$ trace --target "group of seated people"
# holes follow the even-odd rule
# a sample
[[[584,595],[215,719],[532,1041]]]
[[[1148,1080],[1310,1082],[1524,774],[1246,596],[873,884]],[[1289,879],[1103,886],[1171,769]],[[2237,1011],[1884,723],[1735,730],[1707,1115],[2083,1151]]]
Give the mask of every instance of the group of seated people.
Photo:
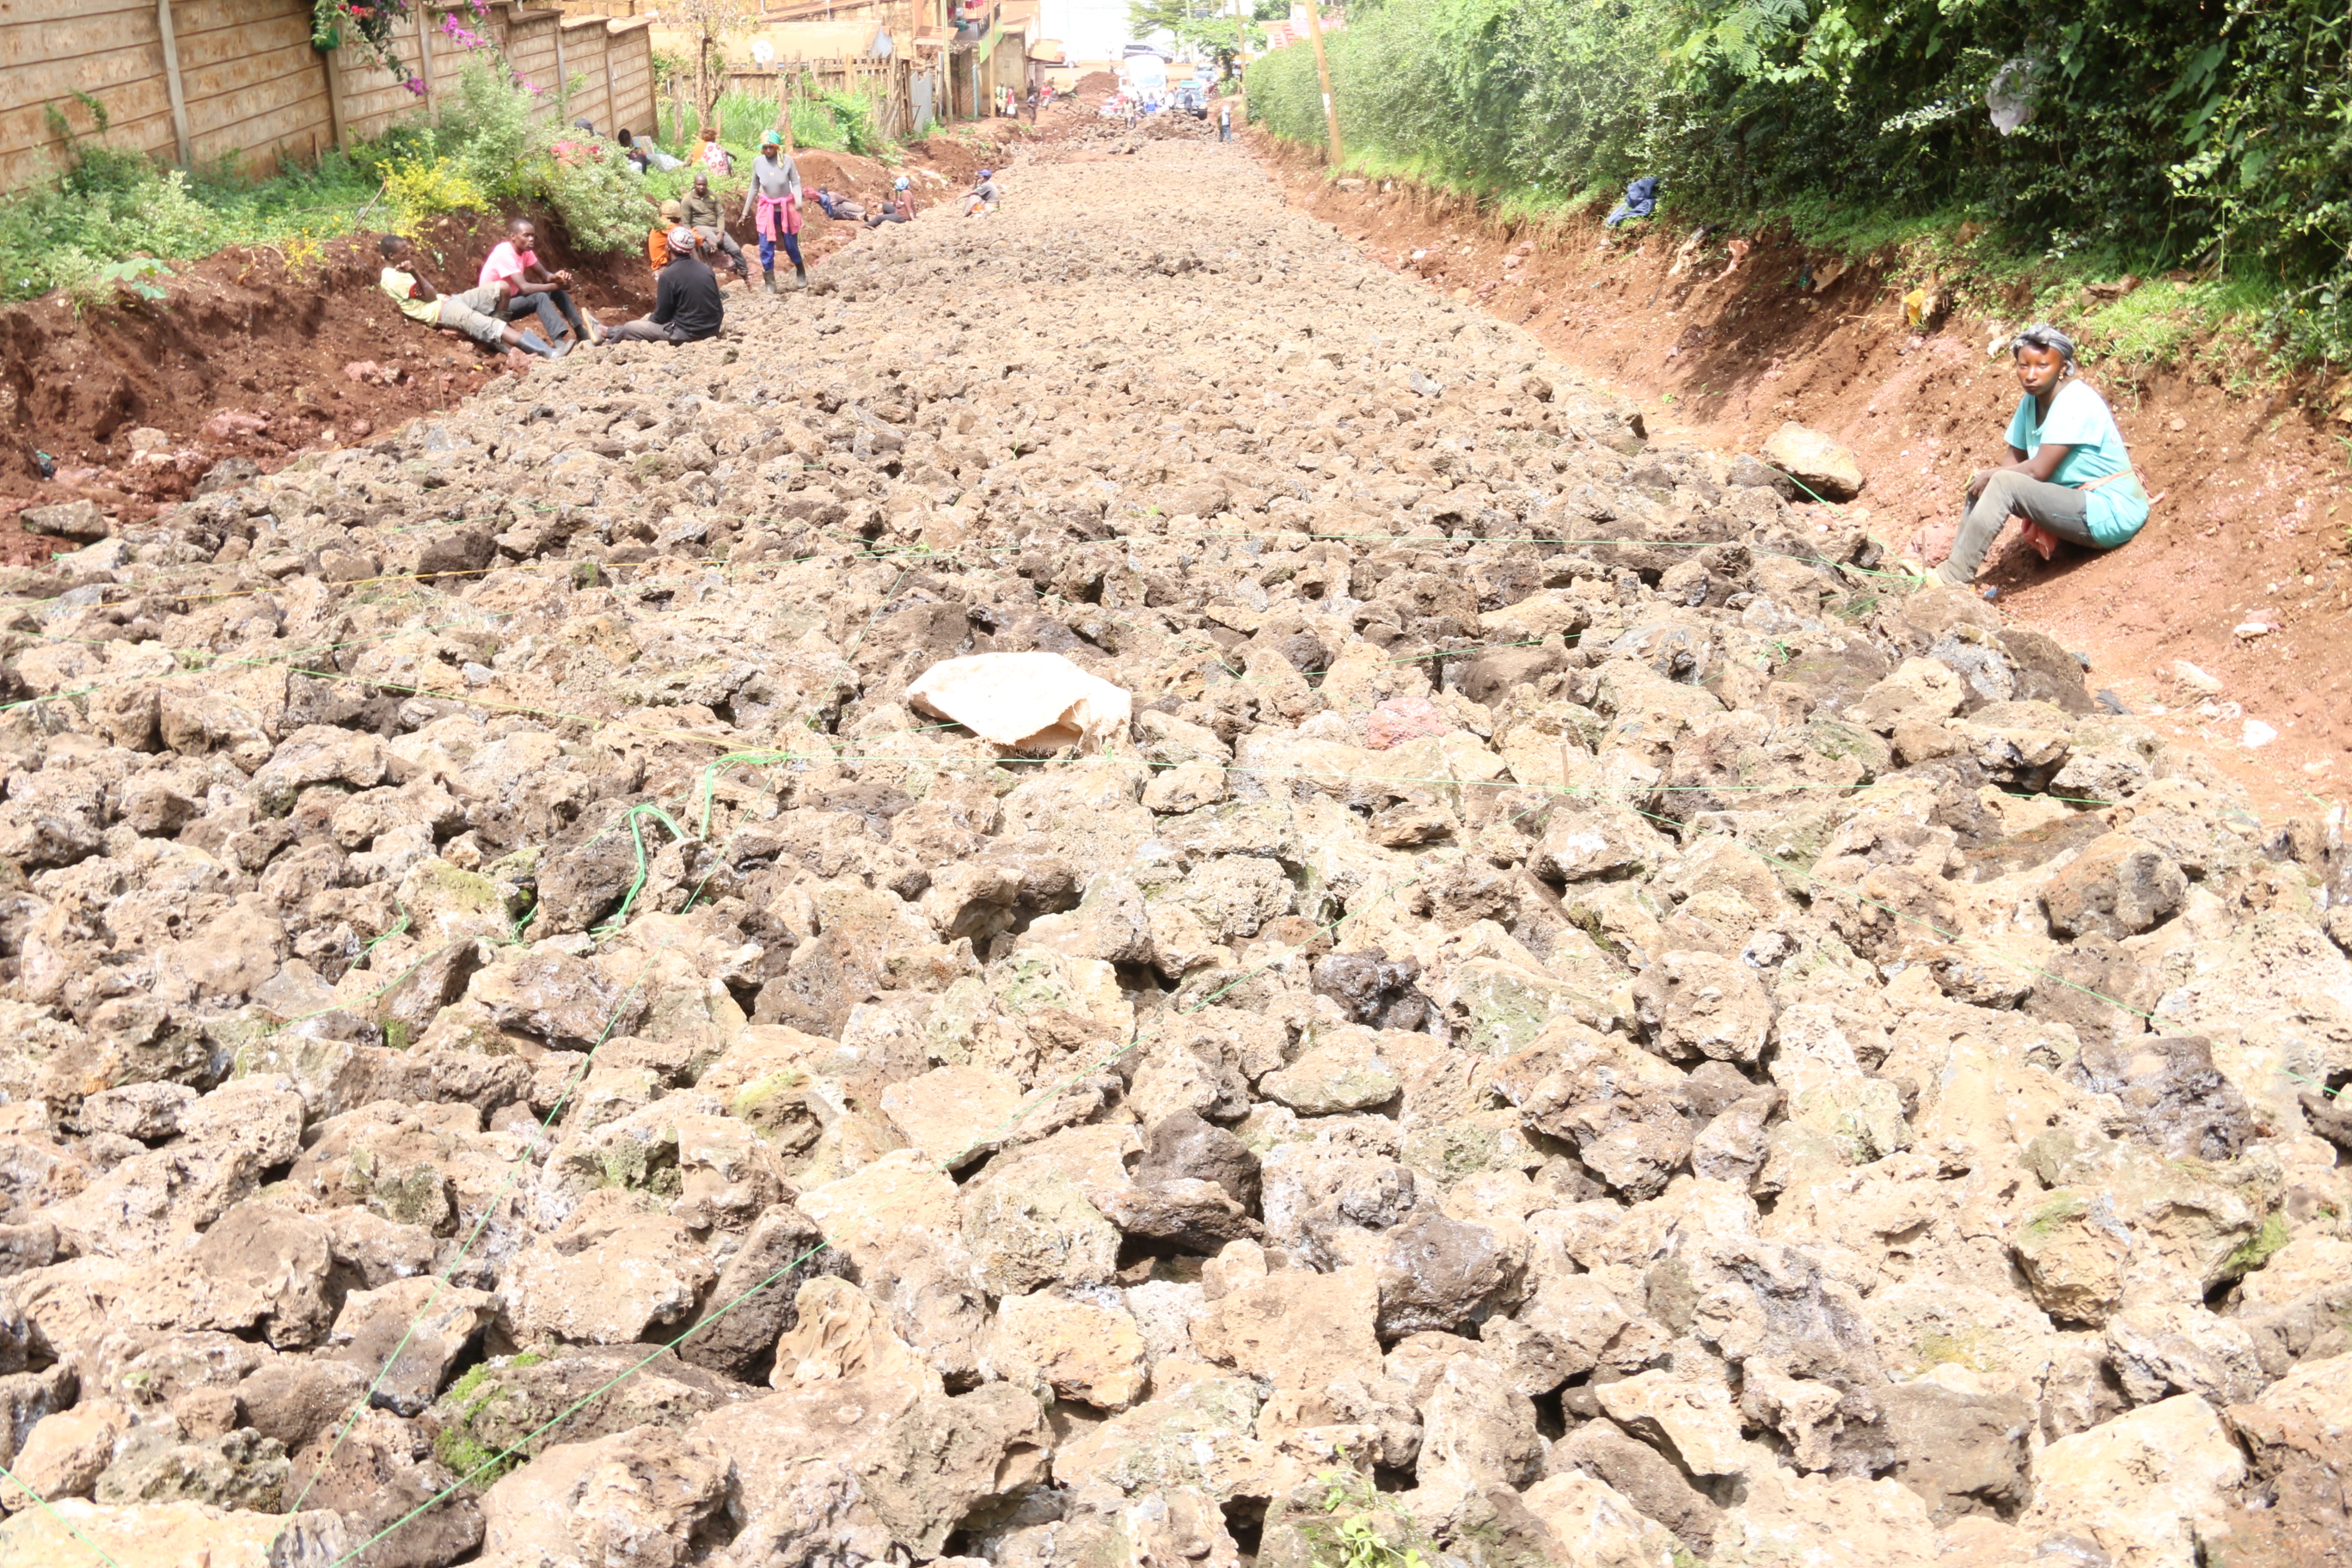
[[[724,210],[710,185],[711,174],[727,169],[713,132],[704,132],[706,156],[686,196],[660,204],[660,220],[647,234],[647,258],[656,276],[656,305],[646,317],[606,329],[573,303],[571,271],[547,269],[538,255],[532,221],[518,216],[484,261],[474,288],[455,292],[435,284],[409,238],[391,233],[380,237],[381,287],[411,320],[467,335],[488,347],[518,349],[554,360],[583,345],[625,341],[693,342],[717,334],[724,318],[719,281],[710,261],[719,258],[748,289],[751,271],[743,247],[728,232]],[[808,279],[798,244],[802,185],[797,167],[774,131],[764,133],[739,218],[754,218],[767,292],[775,293],[775,249],[781,245],[803,288]],[[912,221],[912,180],[903,173],[895,178],[891,195],[874,213],[849,197],[819,188],[814,198],[829,218],[876,226]],[[992,170],[983,169],[964,204],[965,216],[994,211],[999,195]],[[658,150],[623,129],[617,138],[634,157],[658,154]],[[537,329],[512,324],[529,318]]]
[[[688,342],[717,335],[723,322],[723,310],[717,276],[700,254],[704,244],[693,228],[680,223],[663,235],[664,263],[657,273],[656,307],[645,317],[606,329],[572,303],[569,270],[548,271],[536,255],[534,226],[520,216],[509,224],[506,239],[487,258],[474,289],[446,291],[433,281],[410,238],[394,233],[381,236],[377,244],[383,261],[379,285],[410,320],[467,335],[491,349],[511,348],[558,360],[583,344],[635,341]],[[516,328],[512,321],[534,315],[541,331]]]

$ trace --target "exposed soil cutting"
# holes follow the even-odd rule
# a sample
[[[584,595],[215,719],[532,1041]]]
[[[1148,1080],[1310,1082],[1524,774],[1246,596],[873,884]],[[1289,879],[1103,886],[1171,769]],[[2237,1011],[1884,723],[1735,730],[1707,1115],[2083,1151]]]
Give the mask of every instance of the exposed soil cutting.
[[[1600,224],[1582,220],[1538,232],[1493,221],[1472,202],[1397,182],[1327,181],[1319,164],[1254,135],[1296,199],[1391,267],[1526,327],[1550,349],[1640,400],[1653,434],[1749,451],[1787,419],[1829,432],[1862,458],[1870,485],[1846,513],[1897,549],[1927,525],[1954,522],[1968,474],[2002,458],[2001,433],[2018,394],[2006,360],[1986,346],[2022,323],[1956,314],[1926,334],[1906,328],[1900,295],[1920,280],[1864,266],[1840,272],[1783,235],[1717,235],[1693,248],[1685,231],[1627,234],[1604,249]],[[2007,533],[1980,577],[2008,609],[2091,659],[2091,684],[2179,736],[2193,736],[2272,806],[2309,812],[2314,794],[2340,800],[2352,768],[2352,509],[2341,437],[2290,390],[2240,395],[2216,372],[2131,374],[2095,365],[2088,375],[2115,405],[2157,510],[2130,547],[2101,556],[2065,548],[2047,565]],[[2185,689],[2172,676],[2180,659],[2220,678],[2218,695]],[[2253,752],[2243,747],[2248,719],[2276,728],[2278,739]]]
[[[493,354],[454,334],[415,331],[375,292],[380,264],[370,230],[301,259],[270,249],[233,248],[176,269],[166,301],[77,314],[61,294],[0,309],[0,564],[38,563],[62,544],[22,531],[16,515],[25,508],[88,498],[125,524],[140,523],[191,492],[219,462],[236,458],[268,473],[299,456],[368,439],[418,414],[453,406],[500,373],[530,369],[524,356]],[[651,308],[652,280],[637,252],[584,253],[571,244],[559,217],[530,210],[550,265],[572,269],[582,307],[610,322]],[[423,243],[437,276],[469,282],[501,236],[499,220],[444,218],[425,231]],[[982,159],[972,142],[942,134],[910,148],[919,203],[965,188]],[[807,187],[824,185],[872,205],[888,190],[895,170],[858,155],[805,150],[797,156]],[[858,228],[829,220],[809,205],[803,254],[818,260],[853,240]],[[139,454],[130,439],[136,430],[160,430],[169,442]],[[1010,142],[1027,132],[1002,121],[982,132]],[[361,364],[382,373],[352,375],[344,367]]]

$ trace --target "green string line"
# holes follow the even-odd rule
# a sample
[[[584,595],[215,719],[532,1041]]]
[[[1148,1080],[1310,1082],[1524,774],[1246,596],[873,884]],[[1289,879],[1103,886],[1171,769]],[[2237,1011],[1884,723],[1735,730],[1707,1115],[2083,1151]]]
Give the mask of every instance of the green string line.
[[[1754,553],[1910,582],[1910,574],[1883,572],[1839,562],[1815,552],[1770,549],[1743,540],[1679,541],[1502,534],[1494,535],[1401,534],[1275,529],[1253,531],[1135,531],[1082,542],[1115,545],[1139,540],[1150,542],[1280,540],[1313,542],[1361,541],[1397,546],[1426,544],[1490,545],[1544,544],[1578,548],[1620,545],[1694,549],[1733,544]],[[506,563],[432,573],[384,574],[326,585],[331,589],[354,590],[388,584],[424,584],[448,577],[487,579],[499,573],[521,571],[572,571],[586,564],[603,571],[638,563],[588,561],[584,558],[544,556]],[[877,560],[909,552],[946,560],[966,551],[994,552],[1041,548],[1041,541],[993,543],[971,541],[941,547],[923,542],[884,545],[842,534],[833,528],[803,530],[845,545],[849,555]],[[280,584],[276,579],[268,586],[199,594],[172,593],[171,597],[183,604],[216,602],[277,592]],[[123,589],[129,596],[169,590],[174,577],[161,574],[134,583],[101,584]],[[8,601],[29,605],[54,604],[65,595],[61,593],[48,595],[6,595]],[[682,564],[729,567],[727,556],[683,557]],[[186,567],[186,576],[246,565],[242,561],[224,567],[215,563]],[[813,553],[788,558],[791,564],[825,557]],[[762,518],[752,521],[789,527],[792,521]]]
[[[120,1563],[84,1535],[53,1508],[48,1500],[17,1476],[6,1465],[0,1465],[0,1478],[17,1489],[70,1536],[109,1568],[122,1568]]]
[[[458,1265],[471,1250],[523,1168],[531,1163],[531,1157],[562,1111],[576,1088],[593,1069],[594,1059],[612,1035],[631,997],[635,994],[661,952],[673,951],[666,948],[649,954],[627,991],[617,1000],[598,1037],[567,1078],[549,1112],[541,1121],[525,1148],[509,1165],[508,1174],[484,1208],[463,1245],[437,1278],[434,1291],[414,1317],[369,1387],[339,1428],[334,1442],[310,1478],[288,1513],[299,1512],[300,1504],[326,1468],[357,1421],[372,1403],[374,1394],[439,1297],[445,1292]],[[719,864],[715,859],[685,903],[684,910],[690,910],[698,900]],[[446,946],[419,963],[373,995],[379,997],[438,952],[446,950]],[[734,838],[740,836],[740,828],[730,837],[727,847],[731,847]]]
[[[533,1131],[524,1149],[509,1163],[507,1175],[484,1206],[469,1234],[435,1280],[434,1289],[415,1316],[373,1380],[336,1433],[335,1438],[287,1512],[299,1512],[304,1500],[327,1469],[358,1420],[367,1409],[422,1323],[448,1288],[455,1272],[482,1236],[520,1173],[525,1169],[584,1074],[590,1069],[632,998],[637,994],[662,950],[650,953],[628,989],[619,997],[596,1041],[568,1075],[553,1104]]]
[[[447,1486],[329,1565],[339,1568],[457,1493],[478,1475],[492,1469],[655,1361],[732,1312],[760,1292],[835,1244],[823,1238],[635,1363],[622,1370],[496,1454],[476,1464]],[[1158,1037],[1150,1028],[1087,1067],[1072,1071],[1015,1109],[995,1132],[980,1135],[935,1166],[947,1174],[986,1144],[998,1143],[1034,1110],[1054,1101],[1074,1083],[1097,1074]],[[1189,1017],[1213,1005],[1230,992],[1312,945],[1313,941],[1333,931],[1423,879],[1416,877],[1391,885],[1360,910],[1348,911],[1318,927],[1315,938],[1292,945],[1288,952],[1242,973],[1177,1016]]]

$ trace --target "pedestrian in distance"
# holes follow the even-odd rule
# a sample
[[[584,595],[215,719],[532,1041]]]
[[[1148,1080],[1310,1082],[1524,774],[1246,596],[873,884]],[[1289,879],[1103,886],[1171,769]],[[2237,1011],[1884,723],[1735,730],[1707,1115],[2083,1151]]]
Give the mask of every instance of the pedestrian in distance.
[[[612,329],[606,337],[612,342],[649,341],[680,344],[716,336],[723,323],[723,303],[716,276],[698,253],[701,244],[692,229],[682,225],[672,229],[667,239],[670,259],[658,277],[656,307],[650,314]]]
[[[535,313],[547,342],[558,342],[567,332],[574,343],[595,343],[602,338],[597,323],[577,309],[568,289],[573,279],[570,270],[547,271],[536,252],[535,226],[529,218],[518,216],[509,222],[506,238],[488,255],[478,276],[478,287],[502,287],[507,296],[501,320],[512,320]]]
[[[408,318],[431,327],[461,332],[489,348],[519,348],[551,359],[562,358],[565,351],[530,331],[518,331],[503,319],[507,292],[501,285],[486,285],[457,294],[443,293],[432,284],[410,239],[388,233],[379,237],[379,251],[384,262],[378,282]]]
[[[2010,347],[2022,394],[2006,434],[2010,463],[1974,473],[1967,491],[1969,504],[1949,555],[1935,570],[1932,580],[1955,588],[1971,583],[1996,538],[2011,517],[2023,520],[2024,537],[2046,561],[2060,541],[2103,552],[2126,544],[2145,524],[2151,504],[2136,473],[2120,429],[2106,401],[2078,375],[2074,342],[2053,326],[2037,323],[2018,334]]]
[[[1229,142],[1232,138],[1231,104],[1220,105],[1218,123],[1220,142]]]
[[[775,294],[774,257],[780,243],[793,264],[798,287],[806,288],[807,277],[797,237],[802,231],[802,179],[795,162],[782,148],[781,134],[773,130],[762,133],[760,155],[753,162],[741,216],[754,220],[766,293]]]

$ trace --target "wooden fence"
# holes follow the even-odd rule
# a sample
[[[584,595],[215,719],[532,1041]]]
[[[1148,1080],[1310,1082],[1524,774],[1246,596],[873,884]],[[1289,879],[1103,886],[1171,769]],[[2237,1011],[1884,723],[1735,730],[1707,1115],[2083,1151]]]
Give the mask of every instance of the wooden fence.
[[[422,5],[396,26],[395,51],[428,90],[421,100],[354,41],[328,55],[311,48],[311,8],[299,0],[0,0],[0,192],[17,188],[58,170],[66,151],[52,117],[81,134],[185,165],[232,165],[242,174],[268,174],[283,157],[306,160],[341,142],[377,134],[451,88],[467,50],[439,28],[446,16],[498,44],[519,74],[544,90],[542,115],[590,119],[599,130],[653,128],[655,104],[649,23],[502,4],[478,15],[468,5]],[[102,104],[108,124],[103,135],[77,89]]]

